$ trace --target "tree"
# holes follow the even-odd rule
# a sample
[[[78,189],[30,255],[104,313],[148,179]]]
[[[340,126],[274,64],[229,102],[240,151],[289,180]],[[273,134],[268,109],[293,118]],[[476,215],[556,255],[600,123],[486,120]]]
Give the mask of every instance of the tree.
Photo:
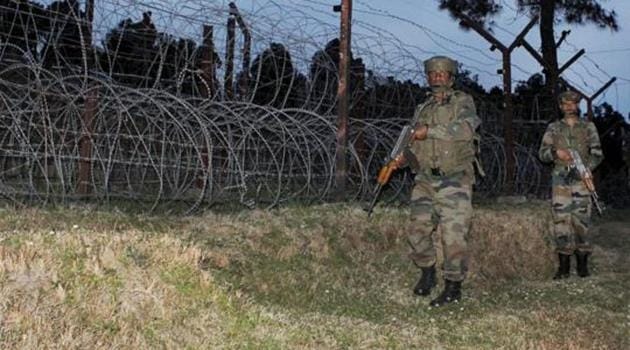
[[[157,55],[158,51],[156,47],[157,31],[151,19],[151,12],[144,12],[142,21],[134,22],[129,18],[120,22],[117,27],[108,32],[103,46],[106,48],[106,53],[101,58],[101,65],[113,75],[120,82],[136,86],[142,83],[148,86],[150,82],[144,78],[150,75],[149,72]]]
[[[158,51],[157,58],[151,61],[150,69],[148,73],[152,81],[158,80],[158,86],[165,89],[171,88],[175,88],[174,93],[189,95],[193,94],[194,88],[192,71],[198,66],[201,59],[201,52],[198,48],[196,42],[190,39],[178,38],[162,33],[158,33],[156,46]]]
[[[557,49],[558,44],[555,40],[554,31],[554,22],[559,19],[571,24],[582,24],[591,23],[603,28],[608,28],[614,31],[618,31],[617,14],[613,11],[605,10],[596,0],[515,0],[517,9],[521,13],[527,13],[540,16],[540,33],[542,56],[547,65],[544,70],[547,94],[552,99],[548,100],[551,106],[556,106],[555,100],[558,74]],[[487,24],[492,25],[490,18],[498,14],[503,8],[503,1],[495,0],[439,0],[439,7],[443,10],[448,10],[451,14],[464,13],[480,24]]]
[[[478,75],[473,75],[471,71],[466,69],[462,69],[461,64],[457,73],[455,79],[457,87],[462,90],[470,94],[475,95],[482,95],[486,94],[485,89],[479,83]]]
[[[514,103],[518,106],[517,110],[520,112],[518,118],[523,120],[534,121],[540,120],[540,112],[538,109],[538,103],[545,86],[544,78],[542,74],[537,73],[529,77],[527,81],[522,81],[518,83],[514,90]]]
[[[3,60],[9,58],[13,60],[20,60],[25,52],[35,58],[39,57],[37,47],[40,31],[47,30],[49,25],[48,14],[42,5],[35,2],[27,1],[0,0],[0,42],[12,44],[3,46],[3,50],[0,54]]]
[[[340,42],[337,37],[328,42],[325,48],[316,52],[313,56],[311,62],[309,76],[312,86],[310,95],[311,103],[315,104],[315,110],[323,114],[327,114],[332,113],[336,106],[336,101],[339,78],[339,64]],[[352,52],[350,52],[350,76],[348,90],[351,105],[358,100],[360,100],[364,94],[365,76],[366,73],[365,66],[361,58],[353,58]]]
[[[70,0],[66,1],[56,1],[51,3],[46,9],[49,15],[50,26],[42,54],[45,67],[62,67],[72,65],[80,65],[82,62],[85,43],[85,37],[88,33],[88,29],[85,12],[81,11],[79,2],[76,0]],[[88,55],[85,59],[90,59]]]
[[[290,53],[282,44],[272,42],[268,48],[255,58],[250,69],[250,75],[252,78],[250,81],[250,89],[253,95],[253,102],[262,105],[271,105],[280,108],[284,107],[290,94],[295,73]]]
[[[316,111],[323,114],[331,114],[335,106],[336,96],[338,85],[339,59],[339,47],[340,41],[336,38],[327,43],[326,47],[322,50],[317,51],[312,58],[310,67],[309,76],[312,86],[310,98],[316,107]]]

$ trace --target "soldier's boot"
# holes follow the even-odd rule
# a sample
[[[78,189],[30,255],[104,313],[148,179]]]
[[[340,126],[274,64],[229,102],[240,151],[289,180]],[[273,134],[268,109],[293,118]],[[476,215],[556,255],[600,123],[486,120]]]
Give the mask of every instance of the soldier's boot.
[[[435,265],[428,267],[421,267],[422,274],[419,280],[413,289],[413,293],[419,296],[428,296],[431,292],[432,288],[436,286],[436,270]]]
[[[438,307],[449,303],[459,301],[461,298],[461,281],[455,281],[445,280],[445,287],[441,294],[435,299],[430,302],[430,306],[434,307]]]
[[[555,280],[568,278],[570,275],[570,260],[571,256],[570,255],[562,254],[558,254],[559,262],[558,270],[557,271],[553,278]]]
[[[586,277],[590,276],[590,274],[588,268],[588,259],[589,253],[580,252],[576,252],[577,271],[577,275],[581,277]]]

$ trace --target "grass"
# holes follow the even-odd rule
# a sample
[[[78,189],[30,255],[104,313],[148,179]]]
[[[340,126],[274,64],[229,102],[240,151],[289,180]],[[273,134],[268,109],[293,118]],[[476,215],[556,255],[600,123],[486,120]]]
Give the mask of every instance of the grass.
[[[541,202],[517,206],[477,206],[470,243],[473,254],[470,277],[464,285],[464,298],[460,303],[437,309],[427,307],[428,300],[413,296],[410,291],[419,273],[406,257],[405,231],[407,214],[404,209],[378,208],[370,221],[360,208],[341,204],[285,207],[269,211],[207,212],[188,217],[152,216],[91,208],[0,209],[0,348],[111,348],[134,349],[174,348],[195,349],[357,349],[414,349],[437,348],[470,349],[522,348],[543,349],[622,349],[630,347],[630,281],[626,253],[630,245],[630,218],[617,212],[608,220],[600,220],[592,232],[596,246],[592,278],[550,281],[555,264],[549,243],[549,216]]]

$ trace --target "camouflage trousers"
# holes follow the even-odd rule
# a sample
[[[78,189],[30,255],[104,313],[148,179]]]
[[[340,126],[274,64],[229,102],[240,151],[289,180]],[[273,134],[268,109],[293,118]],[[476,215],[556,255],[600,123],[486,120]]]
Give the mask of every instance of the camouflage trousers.
[[[554,224],[554,236],[556,251],[561,254],[572,255],[575,251],[584,252],[590,252],[592,248],[588,238],[588,231],[591,219],[591,203],[590,194],[582,182],[578,179],[568,180],[561,176],[555,175],[552,178],[552,209]]]
[[[471,197],[472,193],[472,178],[464,173],[448,177],[435,177],[424,175],[417,176],[411,199],[411,225],[408,240],[412,250],[410,257],[418,267],[428,267],[436,263],[437,252],[434,246],[434,234],[439,226],[441,233],[441,244],[444,261],[442,268],[444,278],[453,281],[462,281],[466,275],[468,252],[467,239],[470,228],[472,213]]]

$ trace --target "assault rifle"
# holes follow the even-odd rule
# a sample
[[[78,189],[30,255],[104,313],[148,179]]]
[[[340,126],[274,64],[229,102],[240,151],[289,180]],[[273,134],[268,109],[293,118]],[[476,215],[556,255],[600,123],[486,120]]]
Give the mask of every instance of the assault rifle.
[[[388,183],[392,174],[397,168],[390,166],[390,162],[400,156],[413,140],[415,132],[414,128],[421,111],[427,106],[428,101],[420,106],[416,111],[412,122],[404,126],[394,146],[389,155],[385,159],[385,165],[380,170],[377,179],[377,185],[374,190],[372,195],[372,199],[369,206],[366,210],[368,213],[368,219],[371,215],[384,185]]]
[[[385,159],[385,165],[380,170],[377,179],[377,185],[374,190],[372,195],[372,199],[369,206],[366,210],[368,213],[368,217],[370,217],[383,187],[389,180],[393,172],[396,168],[390,165],[391,161],[398,158],[402,154],[405,149],[411,142],[413,138],[415,129],[411,125],[407,124],[403,128],[393,148],[390,153]]]
[[[582,181],[589,192],[593,203],[595,206],[599,215],[601,216],[603,212],[603,209],[599,201],[598,195],[595,188],[591,171],[585,165],[580,155],[577,151],[573,149],[569,149],[570,154],[573,160],[573,162],[570,167],[575,169],[578,173]]]

